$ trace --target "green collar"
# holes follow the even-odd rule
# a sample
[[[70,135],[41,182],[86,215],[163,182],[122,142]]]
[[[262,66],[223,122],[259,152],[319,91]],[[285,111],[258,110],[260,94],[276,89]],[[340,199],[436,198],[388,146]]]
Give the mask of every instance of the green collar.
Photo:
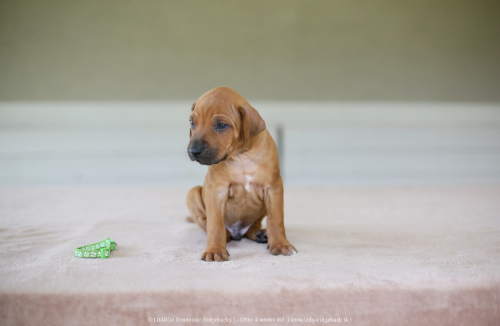
[[[109,238],[108,238],[100,242],[76,248],[74,252],[74,257],[87,258],[109,258],[111,251],[117,250],[117,245],[115,241]]]

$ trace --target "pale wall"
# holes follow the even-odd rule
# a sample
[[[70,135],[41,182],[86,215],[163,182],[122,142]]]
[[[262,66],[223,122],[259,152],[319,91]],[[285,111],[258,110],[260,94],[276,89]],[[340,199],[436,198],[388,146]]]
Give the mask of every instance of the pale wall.
[[[252,102],[262,115],[272,135],[276,138],[278,124],[283,130],[280,145],[281,172],[286,186],[351,185],[470,184],[500,183],[500,104],[440,104],[297,102]],[[188,154],[190,101],[180,102],[38,102],[32,103],[0,102],[0,185],[131,185],[192,186],[203,183],[206,167],[190,161]]]

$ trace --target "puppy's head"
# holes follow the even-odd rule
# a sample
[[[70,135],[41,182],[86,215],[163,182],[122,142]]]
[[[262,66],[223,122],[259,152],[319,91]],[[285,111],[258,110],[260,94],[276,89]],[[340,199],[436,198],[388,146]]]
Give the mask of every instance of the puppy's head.
[[[257,111],[237,92],[227,87],[219,87],[209,91],[200,97],[192,106],[190,118],[190,141],[187,149],[190,159],[204,165],[210,165],[219,163],[235,153],[245,150],[256,135],[265,129],[265,123]]]

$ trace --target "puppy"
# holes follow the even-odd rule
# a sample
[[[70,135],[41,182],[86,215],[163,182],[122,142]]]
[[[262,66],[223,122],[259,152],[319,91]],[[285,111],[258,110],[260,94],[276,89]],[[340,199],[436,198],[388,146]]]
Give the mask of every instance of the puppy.
[[[191,215],[191,219],[207,232],[207,247],[201,259],[205,261],[226,261],[230,258],[225,244],[231,240],[239,240],[243,237],[262,243],[268,242],[269,252],[274,255],[291,255],[298,252],[286,238],[284,224],[283,197],[283,183],[279,168],[279,159],[276,145],[266,128],[265,122],[254,108],[237,92],[227,87],[219,87],[209,91],[200,97],[192,106],[190,120],[190,141],[187,149],[190,159],[204,165],[210,165],[203,186],[192,187],[187,196],[187,205]],[[267,230],[261,227],[262,219],[267,216]]]

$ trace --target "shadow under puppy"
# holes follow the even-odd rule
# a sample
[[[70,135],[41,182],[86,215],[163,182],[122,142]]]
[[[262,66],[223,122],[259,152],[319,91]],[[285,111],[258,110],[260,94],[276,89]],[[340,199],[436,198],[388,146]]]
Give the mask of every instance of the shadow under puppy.
[[[266,128],[265,122],[254,108],[237,92],[227,87],[219,87],[209,91],[200,97],[192,106],[190,120],[191,126],[188,153],[191,160],[209,166],[203,187],[199,186],[190,189],[187,198],[187,205],[191,215],[191,219],[207,232],[207,246],[201,260],[210,261],[226,261],[230,258],[225,244],[231,240],[239,240],[243,237],[262,243],[268,242],[268,248],[271,254],[291,255],[297,252],[286,238],[284,224],[283,195],[283,183],[279,168],[279,159],[276,145]],[[267,215],[267,230],[261,229],[261,222]]]

